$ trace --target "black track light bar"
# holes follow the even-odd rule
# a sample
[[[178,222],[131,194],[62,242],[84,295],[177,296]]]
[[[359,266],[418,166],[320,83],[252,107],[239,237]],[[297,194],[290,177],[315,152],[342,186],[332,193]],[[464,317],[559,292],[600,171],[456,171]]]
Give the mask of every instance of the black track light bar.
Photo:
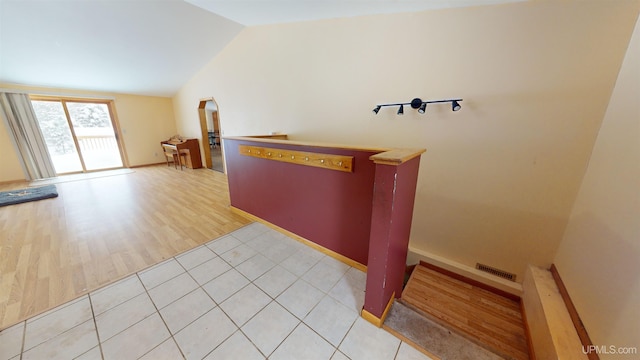
[[[402,116],[404,113],[404,105],[410,105],[414,109],[418,109],[418,112],[422,114],[426,111],[427,104],[440,103],[451,103],[452,111],[457,111],[461,109],[461,105],[459,103],[464,99],[452,99],[436,100],[432,100],[424,101],[419,98],[414,98],[411,102],[405,103],[378,104],[377,104],[373,111],[377,115],[381,108],[387,106],[398,106],[399,108],[397,114]]]

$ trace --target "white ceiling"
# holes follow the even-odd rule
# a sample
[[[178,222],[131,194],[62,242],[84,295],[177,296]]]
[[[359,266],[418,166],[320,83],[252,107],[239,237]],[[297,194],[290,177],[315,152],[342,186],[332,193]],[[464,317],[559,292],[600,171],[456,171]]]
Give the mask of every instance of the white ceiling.
[[[0,82],[50,87],[151,95],[172,96],[209,61],[213,58],[246,26],[387,13],[418,11],[436,8],[491,4],[518,1],[522,0],[280,0],[17,0],[0,0]]]
[[[171,96],[189,79],[219,52],[242,30],[243,26],[180,0],[0,0],[0,81],[4,82],[62,88],[81,89],[123,93]]]
[[[321,19],[340,18],[367,15],[412,12],[436,9],[488,5],[523,1],[527,0],[183,0],[244,25],[249,26],[317,20]]]

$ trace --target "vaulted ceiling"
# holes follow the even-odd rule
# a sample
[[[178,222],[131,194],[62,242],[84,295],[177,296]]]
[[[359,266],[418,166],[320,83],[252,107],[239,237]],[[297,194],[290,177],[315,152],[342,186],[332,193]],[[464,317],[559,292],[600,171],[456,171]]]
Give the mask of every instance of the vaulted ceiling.
[[[437,8],[492,4],[522,0],[387,0],[367,1],[309,0],[303,1],[259,0],[75,0],[0,0],[0,82],[13,84],[163,96],[172,96],[200,69],[213,58],[246,26],[390,13],[419,11]]]

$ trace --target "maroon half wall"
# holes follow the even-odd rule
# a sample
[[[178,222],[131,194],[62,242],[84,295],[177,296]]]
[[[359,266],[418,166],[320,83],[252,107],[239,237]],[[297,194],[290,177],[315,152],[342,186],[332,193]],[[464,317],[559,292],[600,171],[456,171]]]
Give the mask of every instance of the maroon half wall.
[[[368,158],[380,152],[363,150],[326,147],[305,146],[280,142],[261,142],[235,138],[237,139],[223,139],[226,159],[228,180],[232,206],[294,233],[306,239],[364,265],[368,264],[369,242],[376,165]],[[244,145],[327,154],[353,156],[353,173],[283,162],[239,154],[239,145]]]

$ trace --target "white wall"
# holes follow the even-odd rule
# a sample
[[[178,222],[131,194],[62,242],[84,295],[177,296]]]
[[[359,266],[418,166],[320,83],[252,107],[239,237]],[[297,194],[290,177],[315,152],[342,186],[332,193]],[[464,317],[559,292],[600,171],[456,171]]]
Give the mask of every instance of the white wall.
[[[480,262],[517,273],[521,279],[527,263],[549,267],[562,236],[638,13],[639,1],[593,2],[564,2],[533,2],[276,25],[245,28],[226,48],[181,89],[174,99],[178,130],[189,136],[200,133],[196,107],[200,98],[215,97],[225,135],[260,134],[278,131],[290,134],[293,139],[385,147],[425,147],[429,151],[422,157],[410,245],[412,250],[441,257],[470,267]],[[370,112],[377,103],[409,101],[416,96],[425,99],[464,98],[462,110],[453,114],[448,105],[429,105],[425,116],[406,109],[403,118],[395,115],[396,109],[383,108],[377,116]]]
[[[585,175],[564,236],[554,261],[594,344],[607,346],[640,348],[640,90],[640,21],[638,21],[621,69]],[[621,356],[601,355],[601,359],[618,358],[638,358],[634,356]]]

